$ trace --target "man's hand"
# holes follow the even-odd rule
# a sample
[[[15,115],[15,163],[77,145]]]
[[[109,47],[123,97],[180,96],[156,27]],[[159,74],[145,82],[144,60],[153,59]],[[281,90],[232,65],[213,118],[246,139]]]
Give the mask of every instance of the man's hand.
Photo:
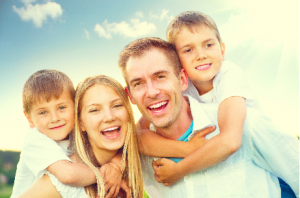
[[[105,197],[106,198],[116,197],[118,195],[120,187],[121,187],[122,179],[122,172],[118,166],[116,164],[112,163],[107,163],[100,168],[100,172],[102,175],[105,181],[105,192],[107,193]],[[126,187],[123,188],[125,188],[124,190],[126,191]],[[129,192],[129,189],[127,185],[128,190]]]
[[[152,162],[152,166],[155,172],[155,174],[154,175],[157,181],[157,182],[162,183],[166,186],[168,186],[176,182],[181,179],[184,175],[182,176],[181,177],[180,170],[177,170],[177,163],[171,160],[164,158],[163,158]]]

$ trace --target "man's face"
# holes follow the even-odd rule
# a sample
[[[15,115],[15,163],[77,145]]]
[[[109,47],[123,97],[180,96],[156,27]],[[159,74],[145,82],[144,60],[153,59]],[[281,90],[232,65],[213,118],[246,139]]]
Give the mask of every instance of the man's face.
[[[130,57],[127,63],[126,69],[127,79],[129,89],[128,93],[133,104],[136,104],[143,116],[156,126],[158,128],[166,128],[170,126],[175,122],[179,115],[182,107],[182,93],[187,87],[187,78],[185,72],[182,70],[178,76],[175,75],[174,70],[164,53],[157,49],[151,49],[142,56],[136,58]]]

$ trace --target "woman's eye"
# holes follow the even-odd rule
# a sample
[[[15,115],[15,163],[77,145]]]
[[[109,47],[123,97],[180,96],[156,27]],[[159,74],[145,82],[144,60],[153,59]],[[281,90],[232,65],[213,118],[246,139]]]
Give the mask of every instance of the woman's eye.
[[[92,109],[88,111],[92,113],[94,112],[97,112],[99,110],[97,109]]]
[[[124,105],[120,104],[117,104],[113,106],[117,108],[118,107],[122,107]]]

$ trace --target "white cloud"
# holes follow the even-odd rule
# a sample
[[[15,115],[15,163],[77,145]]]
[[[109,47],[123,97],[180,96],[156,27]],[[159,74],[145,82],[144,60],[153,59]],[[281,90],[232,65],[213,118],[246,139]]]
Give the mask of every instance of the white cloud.
[[[286,39],[291,38],[297,38],[299,34],[299,23],[298,10],[299,4],[296,0],[292,0],[288,3],[281,0],[266,0],[262,1],[258,0],[253,0],[246,5],[245,11],[241,14],[232,14],[229,19],[227,23],[219,28],[222,38],[226,44],[227,49],[231,49],[241,45],[241,43],[245,43],[246,40],[252,40],[254,46],[260,45],[269,46],[269,47],[280,43],[284,43]],[[265,7],[269,7],[270,8],[266,11]],[[260,6],[256,5],[260,4]]]
[[[88,40],[90,39],[90,35],[88,31],[85,29],[84,28],[85,35]]]
[[[44,4],[37,4],[33,5],[29,3],[34,2],[31,0],[22,0],[26,7],[22,7],[18,8],[15,6],[13,6],[13,10],[19,15],[22,20],[27,22],[31,20],[35,25],[37,28],[42,27],[43,23],[46,21],[48,17],[55,19],[61,16],[63,11],[62,10],[61,5],[54,2],[48,2]]]
[[[167,10],[163,9],[161,14],[159,15],[154,14],[151,12],[149,13],[150,17],[151,18],[163,20],[166,19],[169,21],[170,21],[175,17],[172,15],[168,15],[169,10]]]
[[[111,34],[106,31],[101,25],[97,24],[96,23],[94,30],[97,34],[98,32],[99,37],[103,37],[107,39],[108,39],[112,38]],[[105,21],[104,24],[106,21],[105,19]]]
[[[145,17],[143,15],[143,12],[141,11],[137,11],[135,14],[137,17],[141,18]]]
[[[21,2],[25,4],[25,5],[30,4],[34,2],[36,2],[36,0],[21,0]]]
[[[102,26],[98,24],[97,23],[94,30],[98,33],[100,37],[108,38],[112,38],[112,34],[116,35],[118,34],[127,37],[136,37],[143,36],[149,34],[150,34],[156,31],[156,27],[153,23],[149,23],[145,21],[142,22],[141,23],[139,19],[135,18],[130,20],[130,24],[125,21],[123,21],[119,23],[114,22],[112,23],[108,23],[106,19],[102,24]]]

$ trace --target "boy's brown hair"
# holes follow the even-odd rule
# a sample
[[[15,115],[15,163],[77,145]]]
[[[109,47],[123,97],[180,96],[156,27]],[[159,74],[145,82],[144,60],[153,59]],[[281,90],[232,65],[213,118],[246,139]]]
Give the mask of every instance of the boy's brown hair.
[[[190,32],[194,33],[195,29],[193,29],[197,26],[204,26],[209,28],[213,31],[214,31],[217,38],[220,44],[222,43],[221,37],[217,27],[214,21],[207,15],[203,13],[195,11],[188,11],[180,14],[173,19],[170,23],[167,29],[167,39],[170,43],[174,44],[174,40],[177,34],[178,34],[182,27],[186,27]]]
[[[118,63],[123,75],[127,85],[128,86],[126,71],[126,66],[129,59],[131,57],[137,58],[143,56],[146,52],[151,50],[152,49],[157,49],[164,53],[166,57],[170,62],[174,69],[175,75],[177,75],[178,76],[182,68],[177,54],[173,45],[159,38],[153,37],[148,37],[146,38],[138,39],[134,41],[129,44],[122,50],[120,54]]]
[[[52,98],[58,99],[65,89],[68,91],[73,102],[75,98],[75,91],[74,86],[71,80],[67,75],[62,72],[55,70],[39,70],[30,76],[24,85],[22,94],[23,108],[24,111],[29,114],[33,104],[40,102],[45,101],[49,102]]]

